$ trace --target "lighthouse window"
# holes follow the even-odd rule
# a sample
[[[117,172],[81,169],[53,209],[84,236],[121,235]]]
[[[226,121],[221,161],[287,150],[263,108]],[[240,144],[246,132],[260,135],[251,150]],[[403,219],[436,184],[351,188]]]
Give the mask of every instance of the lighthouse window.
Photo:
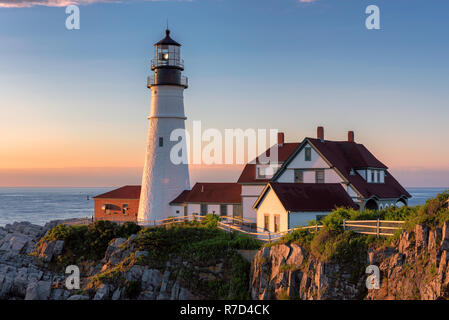
[[[163,147],[163,137],[159,137],[159,147]]]

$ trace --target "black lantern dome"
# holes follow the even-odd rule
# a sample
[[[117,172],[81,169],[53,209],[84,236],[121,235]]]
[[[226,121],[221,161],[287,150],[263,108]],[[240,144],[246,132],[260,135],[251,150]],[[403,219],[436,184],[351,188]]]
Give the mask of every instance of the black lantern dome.
[[[166,29],[166,34],[165,38],[155,44],[155,46],[164,45],[173,45],[178,46],[180,47],[181,45],[170,37],[170,30],[168,29]]]
[[[155,54],[154,58],[151,62],[151,68],[154,72],[154,76],[149,77],[148,86],[149,87],[157,85],[175,85],[187,88],[188,84],[188,79],[181,74],[184,69],[184,62],[181,58],[181,45],[170,37],[170,30],[166,29],[166,34],[165,38],[155,44]]]

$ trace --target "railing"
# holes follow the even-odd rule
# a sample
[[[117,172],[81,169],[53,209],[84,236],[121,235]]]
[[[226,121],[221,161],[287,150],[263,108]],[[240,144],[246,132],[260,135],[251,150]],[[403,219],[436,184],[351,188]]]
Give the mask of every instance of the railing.
[[[168,66],[173,67],[178,67],[184,69],[184,60],[182,59],[170,59],[166,60],[160,59],[152,59],[151,61],[152,69],[160,67]]]
[[[385,236],[390,236],[394,235],[397,230],[402,230],[404,226],[405,221],[393,221],[381,220],[344,220],[342,226],[344,230],[350,230],[357,233],[370,235]]]
[[[158,84],[155,79],[155,76],[153,75],[149,76],[148,75],[147,82],[147,87],[150,87],[155,85]],[[179,83],[176,84],[178,84],[185,87],[186,89],[188,86],[188,78],[185,76],[181,76]],[[164,83],[159,83],[162,84],[166,84]]]
[[[279,240],[283,236],[297,230],[306,230],[310,232],[317,232],[323,228],[323,225],[317,225],[293,228],[286,231],[278,232],[273,232],[267,231],[254,225],[252,221],[246,219],[226,216],[222,216],[217,223],[218,229],[230,232],[237,232],[249,235],[265,242],[271,242]],[[370,220],[344,220],[342,226],[344,230],[350,230],[356,233],[369,235],[386,236],[390,236],[394,235],[396,231],[404,228],[404,221]],[[136,223],[149,227],[156,227],[167,226],[180,223],[198,221],[202,221],[206,216],[192,214],[188,216],[174,217],[158,220],[141,220],[137,219]],[[127,222],[121,219],[113,219],[109,218],[96,218],[95,221],[104,220],[109,220],[121,224]]]

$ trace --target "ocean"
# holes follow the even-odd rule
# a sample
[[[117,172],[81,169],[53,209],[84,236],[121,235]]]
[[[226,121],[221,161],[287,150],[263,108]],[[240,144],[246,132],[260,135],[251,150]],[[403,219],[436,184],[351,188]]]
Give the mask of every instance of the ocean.
[[[47,222],[58,219],[78,218],[91,217],[94,212],[94,205],[93,196],[112,190],[114,188],[27,188],[29,187],[16,188],[2,187],[0,190],[0,227],[16,221],[28,221],[34,224],[43,225]],[[422,204],[428,199],[449,188],[406,188],[413,197],[409,202],[410,206]]]

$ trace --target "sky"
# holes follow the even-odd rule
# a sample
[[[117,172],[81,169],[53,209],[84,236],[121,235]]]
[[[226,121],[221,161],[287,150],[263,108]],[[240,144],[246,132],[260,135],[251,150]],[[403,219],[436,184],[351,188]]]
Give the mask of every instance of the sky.
[[[146,85],[146,77],[151,74],[150,64],[153,54],[153,44],[163,38],[167,20],[174,39],[182,44],[182,53],[190,86],[185,92],[186,127],[189,131],[193,121],[201,121],[203,128],[249,128],[276,129],[285,132],[286,141],[298,142],[307,136],[316,136],[316,126],[324,126],[326,140],[345,140],[348,130],[354,130],[356,141],[365,145],[406,186],[431,187],[449,187],[449,38],[448,1],[442,0],[302,0],[252,0],[130,1],[0,0],[0,186],[115,186],[140,183],[144,158],[151,94]],[[203,166],[191,166],[191,181],[235,181],[242,166]],[[73,2],[79,3],[81,21],[79,30],[66,30],[65,6]],[[369,30],[365,28],[366,7],[373,4],[380,8],[380,30]]]

